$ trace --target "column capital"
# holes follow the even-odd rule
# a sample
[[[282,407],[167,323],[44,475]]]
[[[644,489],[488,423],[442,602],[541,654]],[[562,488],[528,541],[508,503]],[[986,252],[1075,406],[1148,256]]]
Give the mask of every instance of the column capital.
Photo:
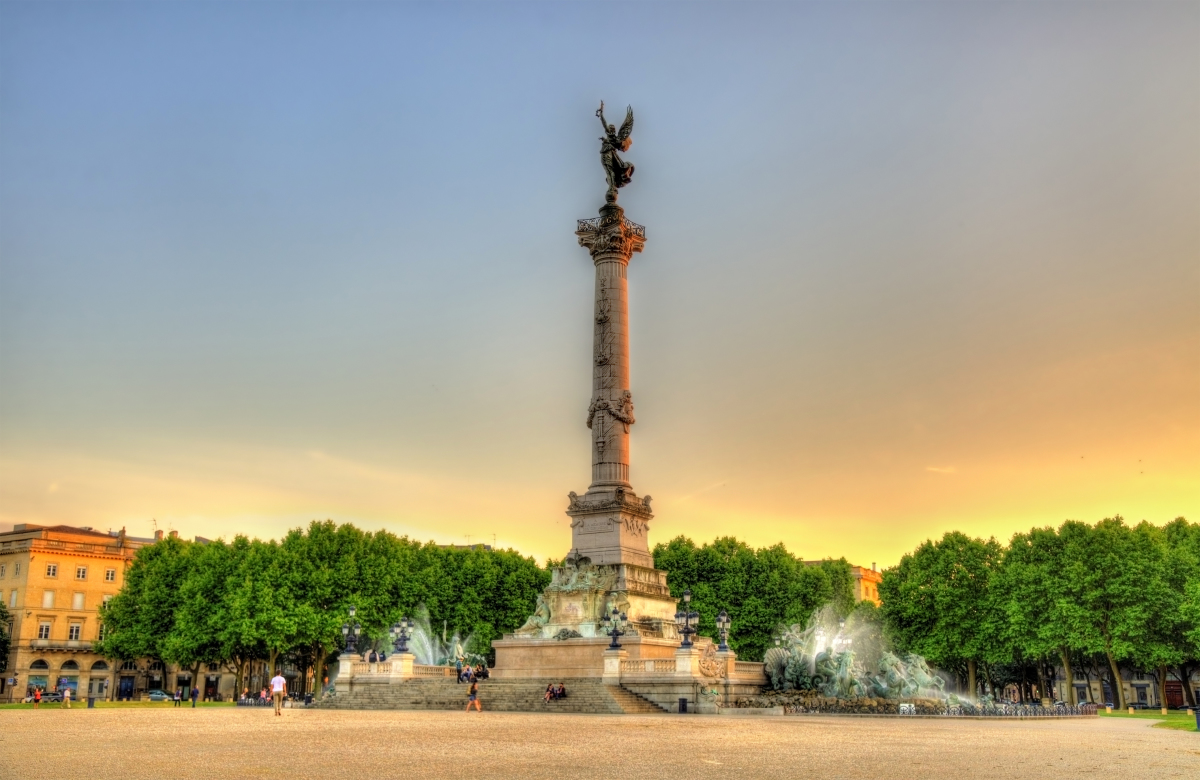
[[[627,264],[633,253],[642,252],[646,237],[644,227],[625,218],[623,209],[615,203],[607,203],[601,210],[598,218],[578,220],[576,233],[580,245],[586,248],[592,256],[594,262],[615,261]]]

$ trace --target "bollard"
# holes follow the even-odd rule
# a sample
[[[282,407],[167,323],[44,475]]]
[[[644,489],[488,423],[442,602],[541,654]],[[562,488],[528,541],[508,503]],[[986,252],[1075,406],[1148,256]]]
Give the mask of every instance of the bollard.
[[[679,698],[678,703],[678,711],[682,714],[686,714],[688,710],[688,698]]]
[[[1112,706],[1106,706],[1106,713],[1111,715],[1113,710]]]
[[[1131,706],[1127,709],[1128,714],[1133,715],[1135,711],[1133,707]]]
[[[1197,730],[1200,731],[1200,709],[1197,709],[1195,712],[1197,726]]]

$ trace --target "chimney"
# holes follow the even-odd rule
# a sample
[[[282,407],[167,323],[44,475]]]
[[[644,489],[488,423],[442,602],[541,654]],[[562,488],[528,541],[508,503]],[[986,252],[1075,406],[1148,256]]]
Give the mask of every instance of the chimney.
[[[155,530],[154,537],[155,541],[159,541],[163,539],[163,530]]]
[[[876,564],[876,562],[873,562],[872,565],[872,570],[873,572],[877,571]]]
[[[170,539],[171,538],[178,538],[178,532],[174,530],[173,530],[169,532]]]

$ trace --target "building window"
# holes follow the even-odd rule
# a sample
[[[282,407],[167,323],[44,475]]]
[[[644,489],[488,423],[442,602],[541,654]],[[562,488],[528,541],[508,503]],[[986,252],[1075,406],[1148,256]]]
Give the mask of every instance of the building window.
[[[20,575],[21,571],[21,564],[22,563],[18,562],[14,564],[14,576]]]
[[[102,599],[104,604],[108,603],[112,600],[113,596],[112,594],[105,594]]]
[[[116,570],[111,568],[105,570],[105,582],[114,582],[116,578]]]
[[[88,570],[86,566],[77,566],[76,571],[76,579],[82,581],[87,579],[87,574]]]
[[[43,593],[42,609],[50,609],[54,608],[55,595],[55,591],[47,590]]]
[[[38,631],[38,640],[48,640],[50,636],[51,623],[47,622],[43,622],[39,624]]]
[[[46,578],[56,578],[57,576],[58,565],[52,563],[46,565]]]
[[[77,611],[85,609],[85,594],[81,592],[77,592],[73,594],[72,609]]]
[[[0,564],[0,578],[4,577],[6,573],[6,568],[7,568],[5,564]]]
[[[100,623],[98,627],[97,638],[98,641],[102,641],[104,639],[105,631],[105,627],[103,623]]]
[[[82,625],[78,623],[73,623],[69,625],[69,630],[68,639],[72,641],[80,641]]]
[[[121,671],[136,671],[137,669],[135,660],[128,660],[123,663],[121,667]]]
[[[18,591],[14,589],[10,591],[9,604],[9,608],[16,608],[18,599]]]

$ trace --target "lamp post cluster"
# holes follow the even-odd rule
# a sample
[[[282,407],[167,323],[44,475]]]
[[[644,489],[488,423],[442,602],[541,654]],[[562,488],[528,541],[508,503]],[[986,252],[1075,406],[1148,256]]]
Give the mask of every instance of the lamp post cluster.
[[[415,626],[415,622],[406,616],[392,626],[389,631],[395,653],[408,653],[407,643],[412,636],[411,632]],[[345,653],[354,655],[357,651],[357,643],[361,635],[362,625],[355,620],[356,612],[356,606],[351,606],[348,611],[349,621],[342,624],[341,631],[345,641]],[[354,621],[352,625],[350,621]]]
[[[691,637],[698,632],[699,613],[691,608],[692,595],[690,589],[683,591],[682,598],[683,608],[675,614],[675,621],[678,632],[682,638],[681,645],[682,649],[694,646]],[[731,618],[726,610],[721,610],[715,618],[718,642],[718,652],[729,652],[728,640],[730,632]]]
[[[402,617],[400,621],[393,625],[390,632],[393,642],[394,653],[399,654],[408,652],[407,643],[411,636],[409,632],[412,630],[414,623],[407,617]]]
[[[602,618],[602,624],[604,633],[612,638],[611,644],[608,649],[615,650],[622,648],[617,639],[626,633],[625,628],[627,621],[627,617],[625,613],[620,612],[614,608],[611,615],[607,614]]]

